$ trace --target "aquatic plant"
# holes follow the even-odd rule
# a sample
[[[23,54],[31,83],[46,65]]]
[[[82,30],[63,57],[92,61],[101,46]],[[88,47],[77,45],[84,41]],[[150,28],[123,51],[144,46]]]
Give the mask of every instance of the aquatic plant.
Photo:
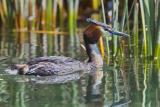
[[[144,58],[151,57],[156,60],[160,59],[160,28],[160,15],[158,10],[160,9],[160,0],[137,0],[131,1],[125,0],[121,2],[118,0],[109,1],[101,0],[102,1],[97,0],[93,0],[92,2],[85,3],[85,6],[88,6],[90,12],[86,15],[91,14],[92,18],[110,25],[116,30],[126,32],[131,35],[127,38],[120,38],[113,35],[111,40],[107,35],[104,43],[101,37],[99,44],[102,56],[107,56],[108,59],[110,56],[122,58],[127,54],[127,56],[133,56],[137,58],[141,56]],[[68,26],[67,29],[69,31],[71,43],[78,41],[77,36],[72,36],[77,34],[77,26],[78,28],[77,20],[80,19],[80,15],[84,15],[78,13],[84,13],[85,9],[81,9],[80,7],[83,7],[84,3],[82,0],[66,0],[68,1],[60,0],[4,0],[0,0],[0,20],[1,26],[6,26],[10,29],[15,32],[31,32],[43,34],[43,33],[54,34],[67,34],[63,31],[66,31],[65,26],[66,25]],[[21,35],[19,40],[24,40]]]
[[[138,13],[139,15],[139,5],[137,2],[134,6],[134,16],[133,29],[133,33],[134,37],[133,38],[133,44],[134,48],[133,52],[134,50],[133,55],[135,58],[138,58],[139,52],[139,35],[138,31],[139,33],[138,27],[139,29],[139,23],[138,25],[139,22],[138,17],[139,19]]]
[[[102,18],[104,19],[102,19],[105,24],[106,22],[106,18],[104,4],[104,0],[101,0],[101,4],[102,12]],[[107,56],[110,57],[110,53],[109,44],[109,37],[107,35],[105,39],[106,39],[106,44]],[[104,57],[104,51],[103,47],[105,47],[103,45],[102,38],[100,39],[101,43],[100,42],[101,46],[100,44],[102,56]]]

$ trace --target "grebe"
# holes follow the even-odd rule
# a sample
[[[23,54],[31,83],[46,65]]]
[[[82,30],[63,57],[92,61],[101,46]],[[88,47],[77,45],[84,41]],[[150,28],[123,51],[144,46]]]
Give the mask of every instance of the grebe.
[[[83,35],[84,42],[87,54],[89,58],[88,62],[86,63],[79,61],[69,57],[61,56],[55,56],[41,57],[35,58],[29,61],[25,64],[16,64],[11,66],[11,70],[17,70],[18,72],[18,74],[25,75],[37,75],[42,76],[59,75],[63,75],[73,73],[78,71],[83,70],[91,71],[97,67],[102,67],[103,65],[103,61],[100,53],[98,48],[96,44],[101,36],[102,34],[101,30],[99,26],[103,27],[106,31],[106,26],[102,23],[94,21],[95,20],[88,19],[87,21],[91,23],[88,27],[84,30]],[[114,31],[110,31],[112,29],[108,29],[110,33]],[[119,33],[118,35],[120,35]]]

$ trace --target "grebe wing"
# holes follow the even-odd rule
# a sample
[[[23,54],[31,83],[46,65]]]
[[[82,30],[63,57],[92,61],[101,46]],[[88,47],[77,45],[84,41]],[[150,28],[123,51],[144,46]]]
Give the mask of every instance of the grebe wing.
[[[59,71],[58,66],[56,64],[49,62],[42,62],[44,61],[40,62],[35,64],[33,64],[29,66],[29,71],[25,74],[30,75],[35,75],[46,76],[53,75],[57,72]]]
[[[64,75],[74,73],[79,71],[84,70],[86,69],[83,63],[79,61],[76,61],[72,62],[62,63],[56,64],[52,62],[40,62],[36,64],[34,64],[29,66],[29,71],[25,74],[30,75],[38,75],[42,76],[57,75]]]
[[[34,58],[27,62],[28,65],[32,65],[36,64],[40,62],[50,62],[58,64],[60,63],[71,62],[76,60],[74,59],[69,57],[61,56],[49,56],[45,57],[42,57]]]

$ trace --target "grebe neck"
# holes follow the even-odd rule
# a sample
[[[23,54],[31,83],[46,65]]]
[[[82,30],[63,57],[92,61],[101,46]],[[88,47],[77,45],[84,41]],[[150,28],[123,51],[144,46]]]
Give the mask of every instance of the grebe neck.
[[[99,50],[97,46],[97,44],[91,44],[85,43],[86,49],[87,54],[89,58],[88,62],[93,62],[97,65],[95,66],[103,66],[103,60]]]

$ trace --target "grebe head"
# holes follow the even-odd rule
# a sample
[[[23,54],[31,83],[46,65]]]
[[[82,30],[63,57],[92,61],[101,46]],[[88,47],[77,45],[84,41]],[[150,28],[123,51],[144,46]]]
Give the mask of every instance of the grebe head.
[[[88,26],[85,30],[83,34],[83,37],[85,44],[96,44],[101,36],[102,35],[102,31],[101,33],[100,27],[93,24],[92,24]]]
[[[17,73],[21,75],[22,75],[26,74],[29,70],[29,68],[27,64],[16,64],[11,66],[11,70],[16,70],[17,71],[16,75]]]
[[[103,65],[103,61],[100,53],[98,48],[96,44],[101,36],[102,34],[100,27],[93,24],[92,24],[88,26],[85,30],[83,34],[84,44],[85,42],[86,51],[88,55],[89,59],[88,62],[95,62],[97,66],[101,66]]]

